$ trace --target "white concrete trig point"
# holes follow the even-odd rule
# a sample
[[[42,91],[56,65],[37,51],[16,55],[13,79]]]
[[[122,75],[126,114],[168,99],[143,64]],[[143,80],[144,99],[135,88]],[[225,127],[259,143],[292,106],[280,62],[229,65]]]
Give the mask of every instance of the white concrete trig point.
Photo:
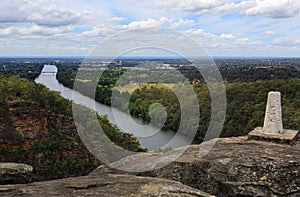
[[[283,129],[282,119],[281,98],[281,93],[279,92],[275,92],[271,91],[273,92],[269,92],[268,97],[265,115],[264,123],[263,127],[258,127],[256,128],[248,134],[249,138],[250,139],[263,140],[280,142],[292,144],[297,140],[299,131],[293,130],[289,130]]]
[[[263,128],[263,132],[267,134],[283,134],[282,114],[281,105],[281,93],[279,92],[273,92],[273,91],[268,93],[268,97],[265,115],[264,123]]]

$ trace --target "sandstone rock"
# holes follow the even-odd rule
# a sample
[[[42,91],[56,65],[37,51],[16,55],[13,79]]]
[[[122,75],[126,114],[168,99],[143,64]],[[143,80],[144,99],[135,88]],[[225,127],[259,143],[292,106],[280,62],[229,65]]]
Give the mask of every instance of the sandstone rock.
[[[147,177],[140,177],[129,175],[111,175],[107,174],[100,176],[88,176],[43,182],[39,182],[23,185],[10,185],[0,186],[0,196],[32,196],[36,197],[55,196],[65,197],[74,196],[86,196],[117,197],[121,196],[128,197],[132,196],[143,197],[151,197],[162,196],[166,197],[170,196],[187,197],[202,197],[211,196],[208,194],[195,189],[191,188],[180,183],[173,181]]]
[[[12,163],[0,163],[0,184],[19,184],[28,183],[32,182],[32,175],[33,167],[29,165],[24,164]]]
[[[180,182],[184,184],[208,193],[218,196],[295,196],[300,195],[300,145],[299,141],[293,146],[286,144],[279,144],[270,142],[250,140],[246,137],[240,137],[236,138],[229,138],[219,139],[213,149],[205,157],[199,157],[199,145],[191,145],[186,152],[173,162],[163,168],[148,172],[140,173],[138,175],[170,179]],[[159,165],[178,153],[181,148],[179,148],[164,154],[157,160],[152,159],[152,165]],[[122,161],[122,165],[134,166],[137,162],[133,159],[127,159]],[[93,175],[104,173],[103,167],[93,171]],[[151,157],[152,153],[148,153],[148,157]],[[123,162],[128,160],[128,164]]]

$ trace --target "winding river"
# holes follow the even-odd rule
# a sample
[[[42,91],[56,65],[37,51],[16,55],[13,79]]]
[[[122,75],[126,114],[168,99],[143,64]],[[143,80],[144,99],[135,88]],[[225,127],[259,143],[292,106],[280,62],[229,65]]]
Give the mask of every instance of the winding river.
[[[182,135],[177,135],[174,139],[175,132],[171,130],[166,130],[160,131],[157,127],[150,125],[144,125],[140,120],[134,119],[137,124],[127,124],[132,121],[132,117],[128,114],[123,112],[116,109],[112,111],[111,107],[101,104],[86,96],[85,96],[78,92],[64,86],[58,82],[56,78],[57,68],[55,65],[45,65],[39,77],[35,80],[37,84],[38,83],[43,84],[52,90],[60,92],[63,97],[70,100],[73,100],[73,102],[84,105],[96,111],[101,115],[107,114],[111,123],[115,124],[123,132],[128,132],[133,134],[140,142],[141,146],[149,150],[153,150],[163,146],[170,142],[167,146],[172,146],[173,148],[190,144],[189,137]],[[148,137],[139,137],[145,135],[141,135],[141,131],[144,134],[146,133]],[[113,118],[117,116],[117,121]],[[122,128],[121,128],[117,125],[122,125]]]

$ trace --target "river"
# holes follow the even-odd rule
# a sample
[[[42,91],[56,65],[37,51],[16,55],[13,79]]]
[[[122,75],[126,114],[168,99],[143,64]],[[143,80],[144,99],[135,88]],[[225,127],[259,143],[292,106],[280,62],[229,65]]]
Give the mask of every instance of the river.
[[[173,148],[191,144],[190,143],[190,137],[183,135],[176,135],[176,138],[174,138],[175,132],[171,130],[165,130],[161,131],[156,127],[152,125],[147,125],[143,124],[141,120],[134,119],[137,124],[128,124],[128,122],[132,122],[132,117],[128,114],[114,108],[114,113],[112,113],[111,107],[102,104],[97,102],[94,107],[94,100],[80,93],[69,88],[64,86],[58,82],[56,78],[57,68],[55,65],[45,65],[42,72],[39,76],[35,81],[37,83],[43,84],[52,90],[60,92],[63,97],[67,99],[71,100],[76,103],[84,105],[96,111],[101,115],[107,114],[111,123],[115,124],[122,132],[126,132],[131,133],[138,139],[142,147],[149,150],[153,150],[168,144],[168,146],[172,146]],[[148,137],[140,137],[140,136],[145,136],[146,133]],[[118,117],[117,121],[113,118]],[[53,73],[45,73],[47,72],[55,72]],[[118,125],[122,125],[121,129]],[[144,134],[142,135],[141,132]]]

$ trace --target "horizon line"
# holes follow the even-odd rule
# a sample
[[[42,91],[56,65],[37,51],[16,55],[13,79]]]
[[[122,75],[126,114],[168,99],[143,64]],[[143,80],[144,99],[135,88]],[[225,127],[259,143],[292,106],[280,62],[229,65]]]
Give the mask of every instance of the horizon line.
[[[231,58],[234,59],[261,59],[265,58],[280,59],[288,58],[291,59],[300,59],[300,55],[299,57],[291,56],[224,56],[220,55],[222,56],[208,56],[209,58],[218,59],[222,59],[220,58],[227,59]],[[42,58],[40,59],[49,58],[53,59],[56,58],[64,58],[62,59],[69,58],[84,59],[88,57],[89,56],[0,56],[0,59],[8,58],[10,59],[15,58],[19,59],[26,58],[32,59],[37,58]],[[179,59],[198,58],[202,58],[200,57],[188,57],[168,56],[124,56],[126,57],[113,58],[116,59]],[[106,59],[110,59],[113,57],[106,56],[108,57],[104,57],[98,56],[100,57],[90,57],[88,58]]]

